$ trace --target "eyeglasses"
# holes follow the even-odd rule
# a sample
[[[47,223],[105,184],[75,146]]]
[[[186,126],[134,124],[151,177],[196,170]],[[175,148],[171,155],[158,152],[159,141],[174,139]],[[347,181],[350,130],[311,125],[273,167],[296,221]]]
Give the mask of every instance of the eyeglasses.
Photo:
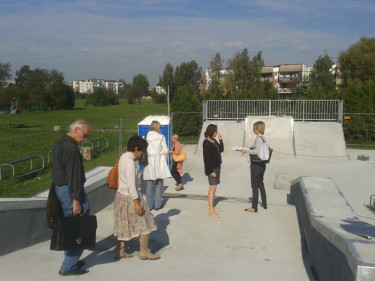
[[[84,132],[80,127],[76,127],[82,132],[83,136],[83,138],[86,139],[89,137],[89,134],[84,133]]]

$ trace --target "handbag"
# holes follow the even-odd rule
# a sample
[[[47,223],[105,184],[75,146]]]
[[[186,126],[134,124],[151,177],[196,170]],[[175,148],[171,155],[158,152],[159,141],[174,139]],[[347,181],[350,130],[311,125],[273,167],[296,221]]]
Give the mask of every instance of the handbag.
[[[147,150],[143,152],[142,155],[139,159],[139,165],[144,166],[142,167],[146,167],[149,163],[148,162],[148,155]]]
[[[273,150],[273,149],[269,147],[267,143],[265,142],[263,137],[261,136],[259,137],[261,137],[263,141],[260,148],[258,155],[252,154],[250,154],[250,159],[251,163],[268,163],[270,162]]]
[[[174,162],[182,162],[186,160],[186,152],[185,150],[181,150],[181,153],[177,155],[178,154],[173,154],[172,157]]]
[[[147,148],[142,154],[138,161],[139,165],[145,167],[149,164],[148,161],[148,157]],[[145,138],[146,140],[147,142],[147,134]]]
[[[50,247],[51,250],[61,251],[62,250],[74,250],[91,249],[95,248],[96,242],[96,238],[97,220],[95,215],[78,215],[76,216],[60,217],[53,230]]]

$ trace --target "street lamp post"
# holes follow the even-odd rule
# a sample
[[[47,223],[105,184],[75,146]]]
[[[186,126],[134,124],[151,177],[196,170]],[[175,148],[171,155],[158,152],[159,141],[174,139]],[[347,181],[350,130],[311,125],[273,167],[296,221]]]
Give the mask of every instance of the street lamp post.
[[[170,87],[171,77],[169,77],[168,80],[167,96],[167,101],[168,113],[168,117],[170,117]]]
[[[168,114],[168,118],[170,115],[170,97],[169,88],[169,84],[168,82],[167,95],[167,100]]]

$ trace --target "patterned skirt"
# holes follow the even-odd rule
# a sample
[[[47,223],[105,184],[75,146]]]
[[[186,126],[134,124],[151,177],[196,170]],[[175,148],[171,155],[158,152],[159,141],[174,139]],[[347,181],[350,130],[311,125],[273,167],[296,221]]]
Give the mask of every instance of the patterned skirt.
[[[148,207],[145,201],[142,196],[139,197],[141,205],[142,205],[145,211],[142,217],[137,215],[133,200],[130,196],[126,196],[116,191],[114,202],[114,236],[116,236],[118,240],[127,241],[132,239],[141,235],[146,235],[157,229],[154,220],[153,216]]]

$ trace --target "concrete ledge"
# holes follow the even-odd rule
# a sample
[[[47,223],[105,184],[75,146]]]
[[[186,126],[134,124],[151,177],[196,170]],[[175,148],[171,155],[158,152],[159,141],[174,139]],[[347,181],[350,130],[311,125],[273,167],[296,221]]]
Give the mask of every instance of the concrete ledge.
[[[0,198],[0,219],[2,226],[0,233],[0,241],[4,241],[0,245],[0,256],[47,240],[51,237],[51,230],[46,227],[46,212],[45,208],[48,195],[48,190],[39,194],[32,198]],[[100,166],[86,173],[87,180],[85,184],[85,189],[88,196],[91,208],[91,213],[94,214],[101,210],[113,202],[115,191],[108,189],[106,182],[107,176],[111,167],[106,167]]]
[[[367,235],[371,237],[375,237],[375,227],[364,222],[360,221],[343,195],[332,179],[313,177],[301,177],[293,182],[291,186],[291,195],[290,199],[291,203],[296,205],[299,217],[303,230],[302,237],[306,239],[307,245],[314,269],[320,280],[339,281],[349,280],[364,281],[375,280],[375,241],[367,239],[359,235]]]

